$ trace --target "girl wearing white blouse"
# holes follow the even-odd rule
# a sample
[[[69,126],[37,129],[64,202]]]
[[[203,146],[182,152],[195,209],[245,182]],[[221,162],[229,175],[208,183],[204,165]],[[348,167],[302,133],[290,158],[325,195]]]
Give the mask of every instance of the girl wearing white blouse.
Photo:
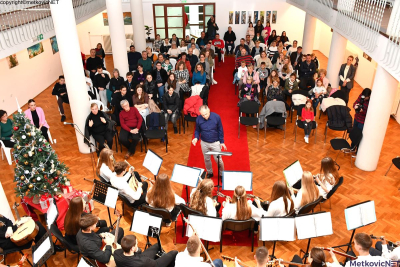
[[[176,220],[180,210],[178,204],[185,204],[184,199],[174,193],[173,189],[172,189],[170,181],[167,174],[160,174],[156,180],[153,186],[149,191],[147,195],[146,200],[152,208],[153,207],[167,209],[171,214],[172,220]],[[168,221],[167,223],[172,223]]]
[[[269,206],[267,211],[266,216],[273,217],[281,217],[285,216],[289,213],[294,209],[294,204],[289,190],[286,183],[283,181],[276,181],[273,186],[271,196],[271,202]]]
[[[220,206],[218,202],[212,198],[212,192],[214,188],[214,182],[210,179],[206,179],[201,181],[197,187],[192,190],[190,200],[190,207],[193,209],[198,211],[207,216],[217,217],[217,211],[219,210]]]
[[[312,174],[308,171],[304,171],[302,176],[301,183],[301,189],[298,191],[296,197],[293,192],[293,188],[290,188],[291,192],[291,199],[292,197],[294,203],[294,207],[297,211],[302,207],[316,200],[320,196],[320,192],[317,186],[314,181]]]
[[[257,221],[260,221],[261,217],[267,213],[261,208],[260,202],[257,198],[255,201],[258,207],[255,207],[249,199],[248,201],[245,188],[242,186],[237,186],[234,192],[233,199],[227,198],[228,202],[225,203],[222,213],[222,220],[230,219],[239,220],[247,220],[251,218]]]
[[[115,159],[114,159],[112,150],[105,148],[100,152],[100,153],[97,165],[96,172],[97,175],[103,178],[108,182],[110,182],[110,178],[115,175],[114,168]],[[124,176],[126,182],[131,176],[131,175],[128,171]]]
[[[324,252],[321,248],[313,247],[310,252],[310,256],[307,258],[307,262],[310,266],[311,267],[341,267],[341,266],[334,253],[330,249],[329,253],[333,261],[332,263],[326,261],[326,257]],[[302,263],[302,260],[300,256],[296,255],[292,258],[292,262],[298,263]]]
[[[319,186],[320,191],[320,195],[324,197],[326,199],[327,195],[332,189],[335,185],[339,178],[339,174],[334,162],[332,158],[328,157],[326,157],[321,160],[321,165],[320,174],[317,174],[315,181]]]

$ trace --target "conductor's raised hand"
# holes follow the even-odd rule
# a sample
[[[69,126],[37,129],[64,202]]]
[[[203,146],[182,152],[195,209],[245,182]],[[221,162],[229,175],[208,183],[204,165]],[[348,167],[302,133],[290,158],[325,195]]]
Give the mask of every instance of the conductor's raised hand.
[[[192,140],[192,143],[195,147],[196,145],[198,140],[199,139],[195,138]]]
[[[227,148],[225,144],[224,143],[220,144],[221,151],[222,150],[227,150]]]

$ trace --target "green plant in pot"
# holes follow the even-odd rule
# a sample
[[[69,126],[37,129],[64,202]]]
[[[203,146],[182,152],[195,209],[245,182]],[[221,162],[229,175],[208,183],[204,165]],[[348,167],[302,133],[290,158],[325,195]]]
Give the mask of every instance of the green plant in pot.
[[[152,27],[145,25],[146,35],[148,36],[147,39],[150,40],[151,31],[153,30]]]

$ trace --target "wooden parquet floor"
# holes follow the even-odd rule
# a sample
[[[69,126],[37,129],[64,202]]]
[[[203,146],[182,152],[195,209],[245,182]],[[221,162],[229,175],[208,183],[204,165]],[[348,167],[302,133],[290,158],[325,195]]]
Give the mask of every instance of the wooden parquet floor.
[[[350,238],[351,232],[346,229],[344,209],[348,206],[367,200],[374,200],[376,205],[377,222],[358,230],[377,235],[384,235],[392,241],[400,240],[399,228],[400,222],[400,215],[398,211],[400,204],[400,198],[398,189],[400,185],[400,171],[393,167],[386,178],[384,175],[393,158],[400,154],[396,144],[399,140],[400,126],[395,120],[390,119],[388,128],[377,171],[371,172],[365,172],[350,166],[350,158],[341,156],[337,160],[341,167],[340,174],[344,176],[344,183],[332,198],[332,209],[329,209],[329,203],[323,204],[323,209],[332,213],[334,235],[313,239],[310,246],[333,246],[346,243]],[[316,145],[311,138],[309,144],[305,144],[303,140],[304,132],[299,128],[297,142],[294,142],[293,124],[288,121],[286,139],[283,139],[283,132],[279,130],[268,130],[266,140],[261,132],[258,142],[256,130],[248,128],[248,140],[251,169],[253,173],[253,189],[255,194],[267,199],[270,195],[273,183],[277,180],[284,179],[282,171],[286,166],[298,159],[301,163],[304,169],[315,173],[319,172],[320,160],[328,153],[330,139],[342,135],[329,129],[326,145],[323,141],[324,127],[326,120],[326,115],[322,115],[317,121],[319,125]],[[55,98],[51,94],[52,84],[35,98],[37,105],[43,108],[51,128],[52,137],[58,141],[53,146],[59,157],[71,169],[68,177],[75,188],[85,190],[91,190],[91,183],[83,180],[84,177],[93,178],[90,155],[80,154],[77,148],[74,131],[72,127],[61,124]],[[169,130],[169,152],[165,153],[165,147],[162,142],[150,141],[149,147],[165,159],[160,171],[171,175],[174,164],[186,164],[193,132],[193,124],[189,124],[189,128],[185,134],[174,134],[171,126]],[[307,240],[298,240],[294,242],[278,242],[276,248],[275,255],[289,261],[295,253],[299,253],[299,249],[306,249]],[[4,159],[0,164],[2,174],[0,178],[10,203],[17,201],[14,194],[13,169]],[[253,254],[250,247],[224,246],[222,255],[237,256],[250,266],[254,266]],[[174,245],[175,234],[172,227],[162,230],[161,240],[165,251],[176,249],[180,251],[184,250],[185,245]],[[68,253],[65,259],[63,253],[59,253],[48,260],[48,266],[76,266],[76,256]],[[129,161],[143,175],[151,177],[151,173],[142,167],[145,153],[139,151]],[[121,221],[121,225],[128,234],[133,214],[129,212]],[[94,214],[98,214],[102,218],[107,219],[107,210],[99,204],[95,204]],[[350,95],[351,104],[363,89],[357,83]],[[323,68],[327,66],[327,58],[317,51],[315,51]],[[209,252],[213,259],[220,257],[219,246]],[[12,255],[7,258],[8,264],[13,263],[19,255]],[[112,70],[112,57],[107,56],[107,67]],[[71,122],[70,110],[67,105],[66,110],[67,121]],[[145,239],[139,236],[139,246],[143,248],[145,244]],[[123,160],[124,153],[115,154],[116,160]],[[174,184],[175,192],[181,192],[181,186]],[[267,242],[266,245],[272,253],[272,242]],[[225,262],[228,267],[235,264]],[[121,208],[121,203],[117,203],[117,207]],[[263,244],[259,241],[256,247]],[[19,213],[24,214],[21,207]],[[230,146],[235,144],[226,144]],[[26,104],[23,109],[27,108]]]

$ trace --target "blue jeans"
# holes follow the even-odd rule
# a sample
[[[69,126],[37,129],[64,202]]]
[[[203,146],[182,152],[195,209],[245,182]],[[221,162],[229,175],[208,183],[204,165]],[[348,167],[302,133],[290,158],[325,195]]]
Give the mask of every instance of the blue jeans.
[[[354,127],[356,127],[362,130],[363,130],[364,124],[365,123],[361,123],[356,120],[354,120]]]
[[[223,263],[221,259],[215,259],[213,262],[213,263],[215,266],[216,267],[223,267]]]
[[[159,95],[159,102],[162,103],[163,103],[163,98],[165,87],[163,84],[162,86],[158,87]]]

